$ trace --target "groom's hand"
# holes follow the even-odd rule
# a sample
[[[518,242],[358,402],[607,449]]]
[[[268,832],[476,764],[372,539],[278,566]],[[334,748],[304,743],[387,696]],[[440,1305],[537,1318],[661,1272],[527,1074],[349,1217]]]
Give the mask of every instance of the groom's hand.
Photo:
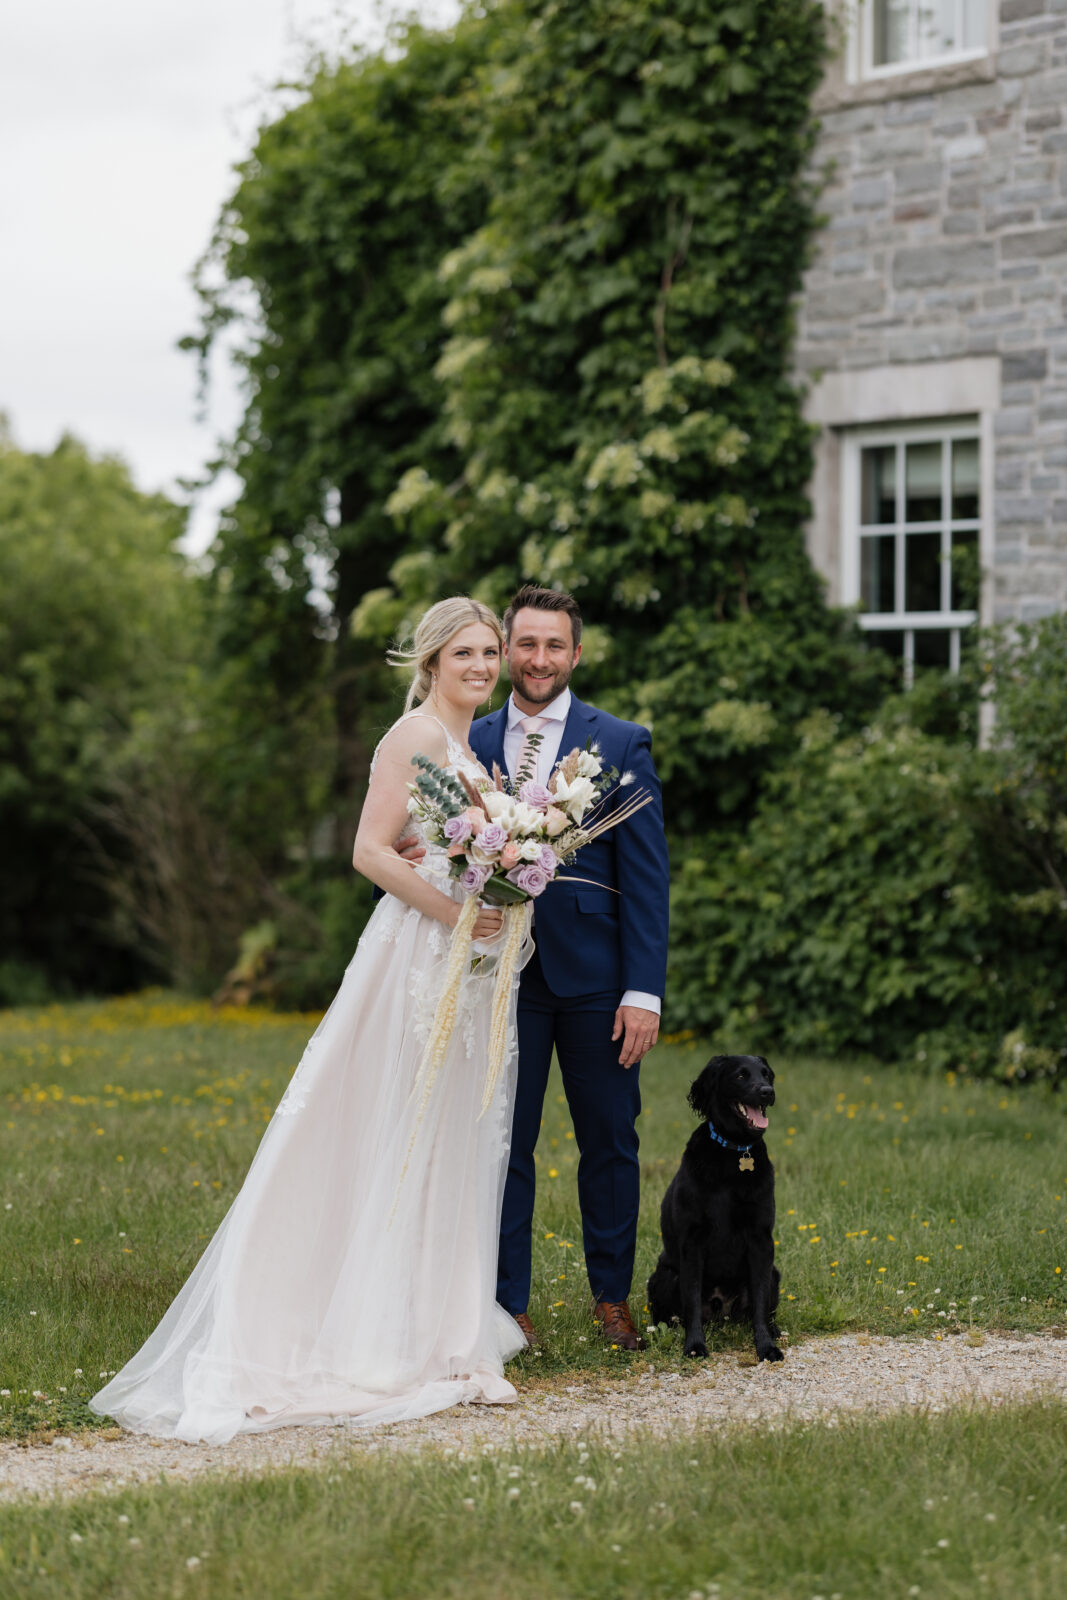
[[[628,1068],[637,1063],[657,1043],[660,1019],[657,1013],[640,1007],[621,1005],[616,1011],[612,1038],[613,1042],[623,1037],[623,1045],[619,1060],[623,1067]]]
[[[401,858],[415,865],[422,861],[426,853],[424,846],[414,836],[401,836],[394,842],[394,849]]]

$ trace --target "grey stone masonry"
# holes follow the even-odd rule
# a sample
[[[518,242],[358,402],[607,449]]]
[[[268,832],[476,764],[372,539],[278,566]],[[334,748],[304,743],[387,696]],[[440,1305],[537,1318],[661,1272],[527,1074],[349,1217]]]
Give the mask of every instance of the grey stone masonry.
[[[1027,620],[1067,606],[1067,0],[1001,0],[993,53],[983,61],[848,86],[837,68],[816,103],[822,127],[815,161],[824,185],[819,208],[824,218],[797,307],[796,369],[807,386],[829,374],[974,357],[997,357],[1000,362],[1000,407],[986,436],[993,449],[993,565],[986,609],[992,620]],[[916,395],[915,421],[923,420],[921,389]]]

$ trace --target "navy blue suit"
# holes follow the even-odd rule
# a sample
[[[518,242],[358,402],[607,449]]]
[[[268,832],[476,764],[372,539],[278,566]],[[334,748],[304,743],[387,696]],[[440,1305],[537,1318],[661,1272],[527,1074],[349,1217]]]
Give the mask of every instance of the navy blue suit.
[[[652,794],[654,802],[588,846],[536,902],[534,933],[537,951],[521,976],[518,1000],[518,1083],[501,1228],[497,1299],[512,1315],[528,1309],[531,1271],[531,1237],[535,1184],[534,1156],[553,1048],[558,1058],[580,1154],[578,1180],[586,1264],[594,1300],[619,1301],[628,1297],[633,1269],[639,1201],[637,1117],[640,1111],[639,1064],[627,1069],[618,1064],[623,1041],[611,1041],[615,1012],[626,990],[665,994],[668,917],[668,865],[659,780],[653,763],[649,730],[588,706],[573,696],[558,758],[592,741],[599,746],[605,767],[633,773],[634,787],[615,792],[610,804],[644,789]],[[469,743],[489,771],[495,762],[503,769],[507,706],[473,723]],[[567,876],[592,882],[566,882]]]

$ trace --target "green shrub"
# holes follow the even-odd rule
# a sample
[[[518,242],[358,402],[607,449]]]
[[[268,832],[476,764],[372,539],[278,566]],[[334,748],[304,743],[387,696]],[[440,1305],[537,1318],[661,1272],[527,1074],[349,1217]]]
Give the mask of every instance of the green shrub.
[[[1067,850],[1067,743],[1058,709],[1067,705],[1067,621],[1056,618],[1030,629],[989,634],[976,656],[975,672],[994,688],[999,714],[991,749],[929,733],[921,724],[955,704],[957,725],[974,717],[966,685],[924,687],[917,699],[893,700],[861,735],[841,739],[833,719],[818,713],[803,724],[800,755],[771,779],[751,827],[725,849],[723,839],[702,840],[680,859],[672,910],[671,1024],[715,1031],[746,1047],[856,1050],[1017,1081],[1061,1078],[1067,1071],[1062,985],[1067,936],[1064,857]]]

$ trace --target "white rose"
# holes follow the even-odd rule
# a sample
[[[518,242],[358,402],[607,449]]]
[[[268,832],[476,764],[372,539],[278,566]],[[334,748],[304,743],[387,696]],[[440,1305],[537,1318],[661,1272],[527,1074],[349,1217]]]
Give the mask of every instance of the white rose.
[[[543,830],[544,824],[544,814],[535,808],[522,801],[516,800],[513,804],[513,813],[514,821],[513,826],[508,830],[524,835],[540,834]]]
[[[594,778],[599,776],[603,769],[598,753],[595,749],[580,752],[577,767],[577,775],[586,778]]]
[[[537,860],[543,847],[540,841],[536,839],[526,839],[517,846],[520,859],[529,862]]]
[[[482,797],[487,811],[492,820],[503,820],[503,813],[509,810],[512,804],[511,796],[492,788],[484,793]]]

